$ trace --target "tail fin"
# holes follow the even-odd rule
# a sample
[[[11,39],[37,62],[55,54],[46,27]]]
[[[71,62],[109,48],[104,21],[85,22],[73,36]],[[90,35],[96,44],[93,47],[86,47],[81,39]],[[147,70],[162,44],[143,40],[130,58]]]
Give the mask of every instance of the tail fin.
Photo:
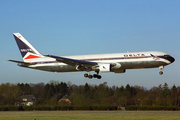
[[[24,61],[32,61],[34,59],[38,58],[42,58],[43,57],[30,43],[19,33],[13,33],[14,37],[19,48],[21,54]]]

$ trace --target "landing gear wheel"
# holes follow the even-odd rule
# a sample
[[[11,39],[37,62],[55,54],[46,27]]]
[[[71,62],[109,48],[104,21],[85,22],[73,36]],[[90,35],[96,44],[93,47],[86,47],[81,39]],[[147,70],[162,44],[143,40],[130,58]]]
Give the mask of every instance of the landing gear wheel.
[[[163,74],[163,70],[164,66],[159,66],[160,70],[159,74],[162,75]]]
[[[161,75],[164,73],[161,71],[158,73]]]
[[[87,78],[88,76],[88,74],[83,74],[85,75],[83,76]]]
[[[91,80],[93,76],[91,75],[88,76]]]
[[[98,74],[97,79],[101,79],[101,75],[99,75]]]
[[[94,78],[98,78],[96,77],[99,75],[95,74],[93,76]]]
[[[102,78],[100,74],[99,76],[99,71],[95,71],[98,73],[96,74],[90,75],[89,71],[87,75],[87,73],[85,74],[84,75],[85,78],[89,78],[90,79],[94,78],[101,79]]]

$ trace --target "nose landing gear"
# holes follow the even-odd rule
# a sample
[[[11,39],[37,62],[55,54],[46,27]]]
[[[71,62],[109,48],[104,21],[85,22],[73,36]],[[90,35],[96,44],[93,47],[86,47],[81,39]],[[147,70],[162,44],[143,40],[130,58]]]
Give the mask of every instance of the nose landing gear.
[[[159,74],[162,75],[163,74],[163,70],[164,66],[160,66],[160,68],[159,66],[160,70]]]
[[[164,73],[161,71],[158,73],[161,75]]]

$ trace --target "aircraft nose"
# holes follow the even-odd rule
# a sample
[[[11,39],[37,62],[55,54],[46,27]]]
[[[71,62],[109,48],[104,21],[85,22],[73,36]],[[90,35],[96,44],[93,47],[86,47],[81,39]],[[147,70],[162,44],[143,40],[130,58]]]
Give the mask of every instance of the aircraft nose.
[[[173,56],[168,55],[164,55],[164,58],[172,63],[176,60],[172,57]]]
[[[167,60],[169,60],[172,64],[175,60],[172,56],[168,56]]]
[[[175,60],[171,55],[170,57],[170,61],[172,64]]]

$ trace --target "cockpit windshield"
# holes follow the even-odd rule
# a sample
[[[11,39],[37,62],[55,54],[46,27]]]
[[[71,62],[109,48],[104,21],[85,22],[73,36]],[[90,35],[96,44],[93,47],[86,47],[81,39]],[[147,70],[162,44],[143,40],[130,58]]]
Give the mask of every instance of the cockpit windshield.
[[[164,55],[164,57],[165,59],[171,57],[170,55]]]
[[[175,59],[169,55],[164,55],[164,59],[165,59],[171,62],[171,63],[175,61]]]

